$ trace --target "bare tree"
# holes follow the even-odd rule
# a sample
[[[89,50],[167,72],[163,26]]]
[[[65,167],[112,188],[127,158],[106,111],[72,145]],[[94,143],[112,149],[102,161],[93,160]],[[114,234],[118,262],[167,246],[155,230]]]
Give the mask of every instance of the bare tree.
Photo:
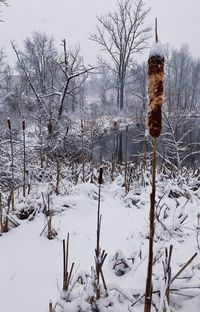
[[[66,41],[64,38],[63,42],[64,56],[64,60],[61,61],[59,65],[60,68],[64,78],[61,82],[60,80],[62,90],[60,94],[59,102],[58,117],[60,119],[63,113],[64,103],[65,98],[67,94],[73,97],[77,90],[78,89],[79,89],[83,82],[86,78],[88,73],[94,70],[94,67],[90,66],[87,68],[84,66],[82,57],[80,55],[80,48],[78,47],[73,51],[70,49],[67,50]]]
[[[165,69],[166,73],[165,86],[165,99],[166,105],[168,109],[169,115],[176,106],[176,112],[187,115],[188,111],[190,114],[192,110],[193,112],[197,111],[198,113],[198,109],[200,86],[199,80],[200,74],[200,59],[194,59],[192,56],[188,46],[184,44],[179,50],[166,48],[166,60],[167,60]]]
[[[110,13],[105,16],[98,17],[97,33],[90,36],[90,39],[96,42],[104,48],[102,49],[108,53],[113,65],[110,65],[101,59],[101,63],[109,67],[115,73],[117,85],[117,101],[120,110],[123,110],[124,106],[124,87],[126,82],[127,70],[130,67],[134,60],[134,55],[142,51],[147,45],[147,41],[149,38],[150,27],[144,25],[145,19],[150,9],[145,9],[144,4],[142,0],[120,0],[118,3],[117,9],[114,13]]]
[[[56,70],[57,52],[54,43],[54,39],[46,34],[38,32],[34,32],[31,37],[27,37],[24,43],[25,47],[25,51],[21,54],[21,58],[31,76],[31,78],[37,91],[41,94],[45,94],[47,91],[47,89],[54,85],[54,82],[56,74]]]
[[[23,53],[18,50],[13,41],[11,43],[17,57],[20,74],[24,76],[30,88],[29,93],[34,96],[37,101],[39,110],[39,114],[43,113],[51,119],[52,119],[52,111],[56,112],[54,117],[60,119],[63,114],[64,106],[67,94],[73,98],[78,93],[81,86],[87,77],[87,74],[94,69],[91,65],[87,68],[84,66],[82,57],[80,55],[80,49],[78,46],[75,50],[67,49],[66,40],[63,40],[63,55],[54,59],[56,53],[52,42],[44,33],[43,35],[36,33],[34,38],[34,42],[30,41],[31,40],[26,41],[27,53]],[[75,101],[71,104],[75,106]],[[72,110],[76,109],[72,106]],[[50,52],[48,49],[50,47]],[[57,116],[55,115],[57,111]]]

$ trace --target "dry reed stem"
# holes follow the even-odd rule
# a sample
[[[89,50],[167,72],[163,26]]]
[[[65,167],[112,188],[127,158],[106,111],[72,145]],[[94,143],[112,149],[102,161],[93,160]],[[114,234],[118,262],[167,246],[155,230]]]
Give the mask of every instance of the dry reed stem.
[[[11,200],[11,207],[13,211],[14,209],[14,148],[13,144],[12,129],[11,122],[9,118],[7,120],[8,127],[10,134],[10,140],[11,162],[11,194],[10,192]]]
[[[177,273],[171,280],[170,282],[170,286],[174,281],[174,280],[178,278],[178,277],[185,269],[194,259],[197,255],[197,251],[186,263]]]
[[[125,187],[125,196],[128,192],[127,178],[128,164],[128,126],[126,126],[126,133],[125,148],[125,177],[124,181]]]
[[[72,264],[70,268],[70,271],[68,271],[69,257],[69,233],[68,233],[67,237],[67,241],[66,243],[64,239],[63,242],[63,290],[66,291],[67,291],[69,286],[72,275],[73,270],[74,266],[74,261]]]
[[[101,219],[102,217],[100,213],[100,200],[101,192],[102,176],[103,170],[101,167],[98,180],[99,186],[98,202],[97,219],[97,231],[96,244],[96,248],[95,252],[96,256],[96,293],[96,299],[98,300],[100,297],[100,259],[100,252],[101,254],[100,245],[100,237],[101,223]]]
[[[102,271],[102,267],[106,258],[107,254],[106,255],[105,250],[101,251],[100,245],[100,241],[101,225],[102,216],[100,213],[100,202],[101,190],[101,186],[103,182],[103,169],[104,168],[100,167],[100,171],[98,180],[99,186],[98,206],[97,215],[97,228],[96,245],[95,254],[96,274],[96,299],[97,301],[100,297],[100,276],[101,276],[103,283],[104,288],[107,295],[107,289],[104,276]],[[96,306],[96,311],[98,311],[98,309]]]
[[[47,233],[48,231],[47,236],[49,240],[53,239],[53,235],[52,222],[52,210],[50,206],[50,197],[48,193],[47,204],[47,210],[48,208],[47,213],[48,213],[47,220],[47,226],[48,228]]]
[[[68,233],[67,237],[67,241],[66,244],[64,239],[63,242],[63,290],[66,290],[67,281],[68,277],[68,260],[69,244],[69,233]]]
[[[53,306],[51,300],[49,303],[49,312],[53,312]]]
[[[169,304],[169,297],[170,289],[171,271],[171,260],[173,248],[173,245],[170,245],[169,252],[169,254],[167,247],[165,250],[165,258],[164,271],[164,275],[166,286],[165,295],[167,300],[168,306]],[[166,305],[164,300],[163,312],[167,312],[167,310]]]
[[[25,121],[23,118],[22,122],[22,126],[23,140],[23,197],[27,196],[26,195],[26,144],[25,129]]]
[[[164,271],[165,273],[165,279],[167,286],[165,293],[165,295],[169,306],[169,299],[170,291],[173,291],[173,289],[170,289],[171,284],[176,280],[179,276],[188,266],[194,259],[197,255],[197,253],[194,254],[185,264],[175,275],[172,279],[171,276],[171,261],[173,246],[171,245],[170,244],[169,255],[167,249],[165,250],[166,254],[166,258],[165,262],[166,266]],[[165,312],[167,311],[165,303],[164,302],[163,312]]]
[[[149,110],[147,122],[150,135],[151,135],[153,140],[152,163],[152,191],[150,195],[150,228],[149,247],[148,264],[146,286],[144,312],[151,312],[153,286],[152,284],[153,262],[153,244],[155,228],[154,219],[155,221],[155,199],[156,187],[155,183],[156,179],[156,140],[159,136],[161,132],[162,128],[162,113],[163,93],[164,71],[164,58],[157,50],[153,55],[151,55],[148,61],[148,84],[149,106]],[[156,18],[155,27],[155,35],[156,43],[158,42],[157,25],[157,20]]]
[[[58,156],[56,156],[56,186],[55,191],[56,195],[59,195],[59,185],[60,181],[61,169],[61,164],[60,160]]]
[[[152,293],[153,289],[152,280],[153,260],[153,244],[155,228],[154,222],[155,210],[155,194],[156,188],[155,184],[156,178],[156,138],[153,138],[153,143],[152,164],[152,191],[150,197],[150,228],[149,247],[148,264],[147,275],[146,286],[145,301],[144,312],[149,312],[151,311]]]

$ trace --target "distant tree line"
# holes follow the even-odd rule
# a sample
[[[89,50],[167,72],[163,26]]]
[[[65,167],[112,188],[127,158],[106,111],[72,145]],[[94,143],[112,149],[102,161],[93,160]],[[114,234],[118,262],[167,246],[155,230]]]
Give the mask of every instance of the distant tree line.
[[[98,43],[103,49],[102,55],[98,57],[97,66],[85,66],[80,47],[71,48],[66,40],[62,41],[63,49],[62,54],[58,52],[53,38],[44,33],[35,32],[24,41],[23,51],[19,51],[15,42],[11,43],[16,55],[16,68],[11,68],[6,62],[6,57],[2,48],[0,52],[0,105],[2,112],[1,116],[29,117],[31,112],[31,121],[34,116],[43,116],[50,124],[64,118],[75,116],[82,116],[95,117],[105,115],[127,114],[133,116],[136,121],[144,120],[147,105],[146,78],[146,63],[140,64],[136,61],[136,55],[149,45],[150,28],[145,23],[145,19],[149,11],[141,0],[120,0],[117,5],[115,12],[97,18],[97,29],[96,34],[92,34],[90,39]],[[188,46],[185,45],[178,50],[165,45],[165,56],[166,60],[165,71],[165,112],[170,115],[176,113],[198,112],[199,107],[200,61],[192,56]]]

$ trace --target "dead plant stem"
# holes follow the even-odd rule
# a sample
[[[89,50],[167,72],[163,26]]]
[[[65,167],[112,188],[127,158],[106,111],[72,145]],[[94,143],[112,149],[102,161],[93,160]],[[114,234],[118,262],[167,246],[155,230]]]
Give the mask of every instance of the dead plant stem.
[[[146,286],[145,301],[144,312],[150,312],[151,310],[152,295],[153,287],[152,283],[153,255],[153,244],[155,228],[154,222],[155,216],[155,196],[156,188],[155,184],[156,178],[156,138],[153,138],[153,142],[152,161],[152,191],[150,195],[150,225],[149,232],[150,230],[149,243],[149,247],[148,264],[147,275]]]

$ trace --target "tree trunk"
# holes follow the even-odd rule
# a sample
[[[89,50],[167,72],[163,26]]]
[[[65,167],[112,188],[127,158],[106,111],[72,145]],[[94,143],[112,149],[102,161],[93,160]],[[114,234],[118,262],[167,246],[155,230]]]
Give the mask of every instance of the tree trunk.
[[[120,111],[123,111],[124,105],[124,83],[121,79],[121,81],[119,81],[117,97],[117,101],[118,107]]]
[[[122,81],[120,88],[120,94],[119,105],[120,111],[123,111],[124,105],[124,84]]]

